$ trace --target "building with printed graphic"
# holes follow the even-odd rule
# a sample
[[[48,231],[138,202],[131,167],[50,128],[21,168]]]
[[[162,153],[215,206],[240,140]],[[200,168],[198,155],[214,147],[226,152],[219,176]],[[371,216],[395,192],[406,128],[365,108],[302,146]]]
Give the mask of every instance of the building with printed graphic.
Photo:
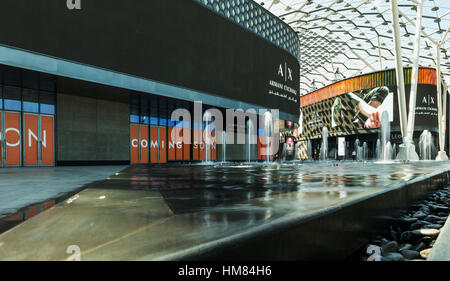
[[[375,122],[361,109],[360,102],[364,103],[370,110],[372,104],[374,111],[381,112],[380,109],[387,112],[391,134],[389,139],[395,150],[402,141],[400,126],[397,87],[394,69],[389,69],[345,79],[322,88],[301,97],[301,125],[296,131],[296,139],[299,143],[300,157],[307,158],[308,139],[310,142],[312,158],[319,159],[322,137],[322,128],[327,126],[329,133],[329,151],[328,159],[350,159],[353,151],[357,149],[354,142],[359,142],[361,147],[366,142],[370,159],[376,158],[377,141],[380,137],[380,130],[381,122]],[[421,133],[425,130],[430,131],[437,146],[438,124],[436,73],[434,68],[419,68],[414,134],[414,141],[418,146]],[[406,93],[410,92],[412,68],[405,68],[404,73]],[[339,153],[339,141],[346,149],[341,148]],[[409,104],[409,93],[405,103]],[[295,134],[291,131],[289,135]],[[379,121],[382,116],[378,116]]]

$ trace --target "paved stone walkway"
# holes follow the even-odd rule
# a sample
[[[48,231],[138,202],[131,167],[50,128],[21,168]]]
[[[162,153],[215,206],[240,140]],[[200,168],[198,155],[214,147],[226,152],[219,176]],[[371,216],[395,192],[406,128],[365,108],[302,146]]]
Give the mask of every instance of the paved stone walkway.
[[[126,168],[128,166],[82,166],[78,167],[51,167],[29,168],[0,168],[0,219],[12,214],[25,207],[51,199],[59,197],[67,193],[72,192],[91,182],[100,180],[108,177]]]

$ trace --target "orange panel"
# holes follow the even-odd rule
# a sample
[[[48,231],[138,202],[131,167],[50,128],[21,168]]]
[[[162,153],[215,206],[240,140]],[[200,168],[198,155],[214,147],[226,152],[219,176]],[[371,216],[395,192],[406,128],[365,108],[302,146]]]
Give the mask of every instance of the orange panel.
[[[148,126],[146,125],[140,125],[140,144],[141,160],[140,162],[145,164],[149,162],[149,147]]]
[[[55,201],[54,200],[50,200],[43,203],[43,210],[46,210],[51,208],[55,205]]]
[[[183,160],[183,128],[179,127],[175,127],[176,137],[176,142],[175,146],[176,152],[176,160],[179,161]]]
[[[2,156],[3,146],[2,148],[3,143],[2,145],[3,142],[1,138],[2,136],[2,126],[1,128],[2,120],[1,122],[2,118],[2,113],[0,110],[0,167],[3,163],[2,162],[3,157]]]
[[[36,206],[31,206],[26,209],[26,219],[28,219],[35,216],[39,214],[39,205],[34,205]]]
[[[191,130],[188,128],[184,128],[183,131],[183,144],[184,160],[190,160],[190,150],[191,134]]]
[[[54,165],[54,117],[52,116],[41,116],[41,129],[42,151],[42,159],[41,164],[44,165]]]
[[[38,138],[39,134],[38,133],[38,116],[36,115],[24,114],[24,138],[25,146],[24,150],[25,154],[24,157],[25,165],[38,165]]]
[[[164,127],[160,127],[159,129],[159,133],[160,139],[159,137],[160,151],[160,163],[167,163],[167,155],[166,157],[167,151],[167,146],[166,133],[167,129]]]
[[[199,135],[200,133],[199,140],[199,159],[201,160],[205,160],[205,144],[203,140],[204,136],[204,130],[199,130]]]
[[[133,124],[131,124],[130,127],[130,140],[131,162],[132,164],[136,164],[139,163],[139,125]]]
[[[5,160],[6,165],[20,165],[20,145],[21,141],[20,126],[20,114],[16,113],[6,112],[5,115],[5,122],[6,156],[6,162]]]
[[[193,131],[194,135],[193,146],[192,159],[195,160],[199,160],[199,131],[198,129],[194,129]]]
[[[174,127],[168,127],[168,160],[172,161],[176,160],[175,153],[175,147],[176,139]]]
[[[151,140],[150,145],[151,159],[151,163],[158,163],[158,127],[151,126]]]

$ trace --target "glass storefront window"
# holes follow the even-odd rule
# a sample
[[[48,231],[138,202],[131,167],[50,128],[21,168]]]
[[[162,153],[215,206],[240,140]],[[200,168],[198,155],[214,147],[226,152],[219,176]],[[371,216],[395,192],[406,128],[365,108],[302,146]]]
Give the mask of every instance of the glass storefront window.
[[[56,92],[56,83],[55,78],[53,75],[42,73],[40,73],[39,78],[40,78],[39,82],[39,86],[40,90],[47,92]]]
[[[4,109],[6,110],[21,111],[21,89],[17,87],[8,86],[4,86]]]
[[[28,112],[37,113],[39,112],[39,93],[37,90],[29,89],[22,89],[23,109],[24,112]]]
[[[3,81],[4,85],[11,86],[20,87],[21,85],[21,74],[19,69],[11,67],[5,67],[3,73]]]
[[[149,116],[149,100],[147,95],[140,95],[140,123],[148,125],[150,123]]]
[[[38,113],[39,111],[39,104],[34,102],[25,102],[24,100],[23,105],[23,111],[26,112]]]
[[[168,120],[167,121],[168,116],[167,111],[168,102],[167,98],[159,97],[159,104],[158,108],[159,114],[159,125],[162,126],[167,126]]]
[[[37,72],[26,70],[22,70],[22,87],[26,89],[30,89],[39,90],[39,73]]]
[[[130,123],[139,123],[139,115],[131,114],[130,117]]]
[[[130,97],[130,123],[139,123],[140,119],[139,98],[137,94],[131,94]]]
[[[159,123],[159,117],[158,119],[159,114],[158,107],[158,97],[154,96],[153,95],[150,99],[150,124],[154,126],[157,126]]]
[[[168,126],[170,127],[174,127],[176,122],[171,119],[173,111],[176,109],[175,101],[169,99],[168,102],[167,106],[168,108]]]
[[[4,84],[0,88],[0,109],[15,111],[19,111],[35,113],[40,113],[54,115],[55,113],[55,77],[51,75],[5,66],[0,68],[0,84]],[[43,89],[47,89],[50,91],[43,91]]]
[[[156,117],[150,117],[150,125],[153,125],[157,126],[158,124],[158,118]]]
[[[147,126],[150,122],[149,121],[149,117],[147,116],[141,116],[141,117],[140,123],[142,124],[146,124]]]
[[[39,96],[40,108],[40,113],[54,115],[55,113],[55,94],[51,92],[45,92],[41,91]]]
[[[40,104],[40,113],[47,114],[55,115],[53,114],[55,114],[55,105],[44,104]]]

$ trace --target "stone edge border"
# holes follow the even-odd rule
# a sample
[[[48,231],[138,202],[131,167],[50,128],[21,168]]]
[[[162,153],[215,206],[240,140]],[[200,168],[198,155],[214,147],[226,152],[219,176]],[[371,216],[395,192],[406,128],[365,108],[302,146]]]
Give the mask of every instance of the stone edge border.
[[[446,222],[442,228],[440,233],[433,247],[432,248],[430,255],[427,260],[428,261],[450,261],[450,217],[448,217]]]
[[[343,260],[358,251],[365,243],[369,243],[372,236],[386,227],[391,219],[390,215],[401,210],[411,203],[424,197],[427,192],[434,190],[450,181],[450,168],[445,168],[417,178],[390,186],[384,189],[359,198],[307,214],[283,217],[271,223],[255,227],[249,230],[173,253],[162,257],[143,257],[142,260],[217,260],[221,261],[244,260]]]

